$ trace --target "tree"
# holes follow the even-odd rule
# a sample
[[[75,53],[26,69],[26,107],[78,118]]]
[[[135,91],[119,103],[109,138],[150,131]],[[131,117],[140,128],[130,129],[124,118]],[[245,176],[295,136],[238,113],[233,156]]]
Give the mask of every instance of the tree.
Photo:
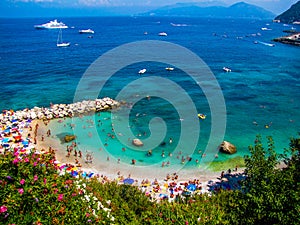
[[[299,163],[300,139],[291,139],[290,148],[286,150],[286,154],[283,156],[285,165],[283,169],[278,166],[280,157],[276,153],[274,150],[274,144],[272,138],[268,136],[268,147],[264,149],[260,136],[258,136],[254,147],[250,146],[249,149],[251,155],[245,157],[245,161],[246,167],[245,172],[247,177],[244,183],[243,195],[238,195],[239,199],[234,199],[238,204],[233,210],[232,221],[237,224],[300,224],[300,219],[299,214],[300,210],[299,197]]]

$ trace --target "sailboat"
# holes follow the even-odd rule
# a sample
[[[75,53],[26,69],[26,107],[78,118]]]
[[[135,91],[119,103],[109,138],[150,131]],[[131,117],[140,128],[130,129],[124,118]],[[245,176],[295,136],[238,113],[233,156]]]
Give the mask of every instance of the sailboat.
[[[62,29],[60,29],[57,40],[57,47],[66,47],[70,46],[70,42],[63,42],[62,37]]]

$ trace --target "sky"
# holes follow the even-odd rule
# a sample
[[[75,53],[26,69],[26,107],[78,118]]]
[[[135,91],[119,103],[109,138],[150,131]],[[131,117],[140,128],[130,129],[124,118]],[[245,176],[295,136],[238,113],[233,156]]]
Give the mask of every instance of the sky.
[[[231,5],[238,2],[243,1],[247,3],[257,5],[278,15],[288,9],[293,4],[299,0],[0,0],[0,17],[26,17],[55,16],[61,14],[67,16],[77,15],[82,16],[86,15],[95,16],[94,14],[107,15],[116,13],[125,14],[133,14],[141,12],[145,12],[162,6],[174,4],[180,2],[218,2],[223,5]]]

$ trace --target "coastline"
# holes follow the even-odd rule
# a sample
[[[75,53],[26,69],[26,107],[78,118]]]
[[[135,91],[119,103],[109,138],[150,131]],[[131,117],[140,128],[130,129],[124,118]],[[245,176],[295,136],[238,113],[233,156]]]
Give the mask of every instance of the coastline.
[[[220,164],[219,168],[223,167],[225,169],[213,169],[190,168],[186,168],[181,170],[175,171],[168,170],[167,168],[163,168],[159,165],[149,166],[142,166],[130,165],[125,163],[119,162],[115,159],[106,160],[106,157],[101,160],[95,160],[91,163],[86,163],[85,157],[85,153],[83,153],[81,158],[77,156],[72,152],[68,158],[67,154],[67,150],[59,138],[54,135],[47,137],[46,133],[49,128],[47,121],[46,123],[42,120],[34,120],[32,123],[33,128],[37,123],[39,127],[37,134],[37,141],[36,148],[45,152],[49,151],[49,147],[55,152],[56,158],[60,163],[64,163],[76,165],[76,161],[82,166],[78,167],[79,172],[92,172],[101,176],[104,176],[111,180],[117,179],[119,177],[132,178],[140,182],[145,179],[152,180],[157,180],[163,183],[168,175],[176,173],[179,181],[185,181],[197,179],[203,183],[206,183],[210,181],[217,181],[222,171],[227,171],[227,169],[233,170],[236,164],[230,164],[230,160],[228,160],[229,164],[225,162],[214,162],[214,164]],[[236,173],[241,173],[245,170],[243,167],[239,167]],[[232,165],[226,169],[224,167]],[[44,140],[42,142],[42,135]]]
[[[50,119],[43,118],[42,112],[48,112],[52,109],[42,108],[35,107],[34,111],[27,109],[20,111],[5,111],[0,115],[2,124],[1,141],[1,150],[5,151],[9,149],[12,151],[28,154],[33,151],[39,154],[45,154],[50,153],[54,154],[55,158],[53,162],[57,166],[59,174],[68,173],[75,177],[83,177],[88,178],[95,177],[101,182],[116,182],[123,185],[127,179],[132,180],[132,184],[136,186],[147,194],[153,199],[158,201],[162,199],[161,195],[167,196],[170,201],[174,200],[176,195],[181,195],[184,191],[188,191],[189,184],[196,188],[191,191],[196,191],[202,193],[210,193],[211,191],[229,187],[233,189],[239,187],[240,180],[245,178],[243,167],[236,170],[227,169],[231,172],[207,170],[207,166],[185,169],[181,164],[177,167],[169,166],[163,167],[159,164],[148,166],[141,166],[123,163],[113,158],[107,161],[105,156],[102,160],[97,160],[93,159],[92,163],[86,163],[84,152],[80,158],[78,153],[72,152],[68,154],[66,146],[64,146],[62,141],[53,133],[52,135],[50,123],[60,122],[70,115],[70,111],[66,114],[59,114],[60,116]],[[8,145],[3,148],[3,142],[5,135],[12,139]],[[61,105],[59,112],[65,112],[64,107],[67,105]],[[21,140],[16,141],[15,131]],[[107,111],[109,107],[103,107],[102,111]],[[75,146],[76,140],[69,144]],[[223,178],[227,181],[224,187]],[[36,118],[37,113],[42,118]],[[8,135],[5,133],[9,126]],[[174,196],[173,187],[176,191]],[[83,113],[91,112],[89,110]]]

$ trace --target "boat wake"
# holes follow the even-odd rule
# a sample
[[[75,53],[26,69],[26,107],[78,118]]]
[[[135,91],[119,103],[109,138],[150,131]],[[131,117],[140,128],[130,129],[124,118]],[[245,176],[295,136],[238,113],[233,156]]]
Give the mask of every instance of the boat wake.
[[[270,47],[274,47],[275,45],[276,44],[269,43],[258,41],[257,42],[257,43],[265,45]]]

